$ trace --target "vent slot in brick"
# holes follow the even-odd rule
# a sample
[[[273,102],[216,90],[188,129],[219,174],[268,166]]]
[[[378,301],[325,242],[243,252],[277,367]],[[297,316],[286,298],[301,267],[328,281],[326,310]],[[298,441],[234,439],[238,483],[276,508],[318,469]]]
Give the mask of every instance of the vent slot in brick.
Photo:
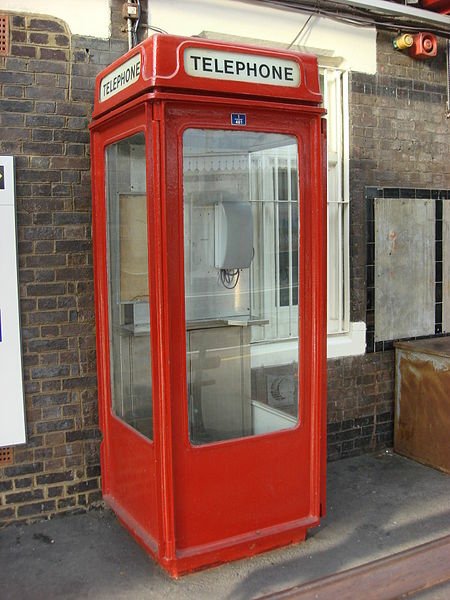
[[[13,447],[4,447],[0,448],[0,465],[11,464],[13,461]]]
[[[0,15],[0,56],[5,56],[9,54],[9,25],[8,16]],[[1,448],[0,451],[1,453]]]

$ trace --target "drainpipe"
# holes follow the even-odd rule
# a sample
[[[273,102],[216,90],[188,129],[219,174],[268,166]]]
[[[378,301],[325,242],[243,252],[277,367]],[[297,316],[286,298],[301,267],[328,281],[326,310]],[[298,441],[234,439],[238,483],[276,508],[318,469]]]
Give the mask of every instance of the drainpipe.
[[[450,118],[450,40],[447,40],[447,114],[447,118]]]
[[[133,22],[131,18],[126,18],[127,24],[127,28],[128,46],[129,51],[133,46]]]
[[[122,7],[122,17],[126,20],[127,26],[127,30],[128,42],[129,50],[134,47],[137,43],[137,30],[139,26],[141,15],[141,5],[140,0],[127,0]]]

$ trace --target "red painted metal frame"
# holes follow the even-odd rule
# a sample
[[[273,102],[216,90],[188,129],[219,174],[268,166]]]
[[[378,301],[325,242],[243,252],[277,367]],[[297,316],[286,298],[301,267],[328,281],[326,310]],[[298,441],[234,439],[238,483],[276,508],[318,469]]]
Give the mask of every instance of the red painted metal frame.
[[[136,537],[154,553],[157,549],[160,536],[158,516],[160,512],[160,504],[157,492],[161,485],[155,466],[156,458],[157,430],[154,442],[148,440],[113,414],[111,398],[110,351],[107,250],[107,234],[105,151],[109,145],[140,132],[146,135],[147,171],[147,189],[153,192],[148,194],[149,260],[149,270],[153,275],[150,284],[150,304],[157,306],[158,272],[152,234],[158,214],[157,190],[153,157],[155,150],[151,145],[155,137],[152,130],[151,105],[141,102],[92,130],[93,208],[93,225],[97,339],[98,384],[99,392],[99,418],[103,439],[101,446],[102,484],[104,498]],[[151,310],[152,349],[153,365],[148,365],[152,370],[153,386],[157,397],[159,388],[158,348],[159,348],[156,312]],[[139,457],[137,461],[131,462],[133,456]]]
[[[322,108],[295,103],[181,93],[152,90],[121,106],[122,98],[116,98],[116,108],[98,118],[92,127],[94,249],[100,420],[103,437],[101,456],[104,497],[135,538],[174,576],[304,539],[308,528],[317,525],[324,511],[325,489],[326,425],[325,417],[326,347],[326,212],[324,176],[324,131],[321,127]],[[300,425],[290,430],[197,447],[189,444],[186,369],[186,344],[184,302],[184,245],[182,167],[182,134],[188,128],[231,129],[230,112],[246,112],[248,130],[291,135],[297,139],[299,150],[300,194],[300,253],[299,276],[300,334],[299,377]],[[150,442],[112,414],[111,410],[106,235],[105,146],[142,130],[147,136],[147,169],[149,272],[154,418],[154,442]]]
[[[445,14],[450,14],[450,0],[422,0],[421,4],[424,9]]]

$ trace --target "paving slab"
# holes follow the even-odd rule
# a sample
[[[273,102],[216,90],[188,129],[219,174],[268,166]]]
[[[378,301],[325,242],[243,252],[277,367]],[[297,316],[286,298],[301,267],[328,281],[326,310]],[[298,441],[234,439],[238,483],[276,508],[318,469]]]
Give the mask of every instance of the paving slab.
[[[312,531],[306,542],[186,576],[177,581],[170,579],[134,541],[118,522],[110,510],[101,510],[25,525],[10,526],[0,530],[0,596],[2,600],[74,600],[80,598],[98,600],[172,600],[245,600],[271,593],[366,563],[450,534],[450,476],[387,451],[376,455],[367,455],[331,463],[328,468],[328,513],[321,526]]]

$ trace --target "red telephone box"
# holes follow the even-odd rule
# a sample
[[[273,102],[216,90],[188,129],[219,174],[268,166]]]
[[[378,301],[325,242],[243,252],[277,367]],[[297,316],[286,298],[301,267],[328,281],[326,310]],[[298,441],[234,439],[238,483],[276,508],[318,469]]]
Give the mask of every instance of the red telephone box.
[[[323,514],[325,494],[325,281],[326,219],[324,175],[324,130],[316,58],[295,53],[155,34],[98,75],[92,130],[93,202],[98,369],[103,495],[128,530],[173,576],[302,540]]]

